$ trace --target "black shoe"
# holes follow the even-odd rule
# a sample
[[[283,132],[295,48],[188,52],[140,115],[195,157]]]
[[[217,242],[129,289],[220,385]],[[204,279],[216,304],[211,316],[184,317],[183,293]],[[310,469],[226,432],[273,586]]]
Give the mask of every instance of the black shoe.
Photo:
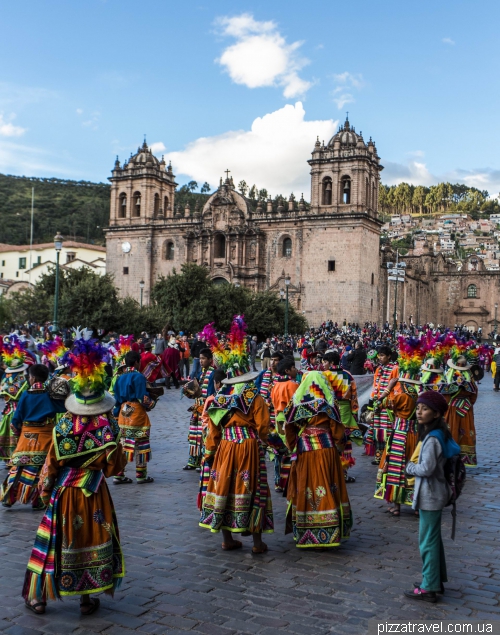
[[[418,587],[408,591],[404,591],[404,595],[408,598],[414,600],[432,603],[437,603],[437,594],[434,592],[424,592]]]
[[[372,460],[371,463],[373,465],[379,465],[380,461],[381,460],[374,459],[376,460]]]
[[[441,583],[440,586],[440,591],[439,591],[435,593],[441,594],[441,595],[445,593],[445,589],[443,583]],[[420,588],[421,582],[413,582],[414,586]]]

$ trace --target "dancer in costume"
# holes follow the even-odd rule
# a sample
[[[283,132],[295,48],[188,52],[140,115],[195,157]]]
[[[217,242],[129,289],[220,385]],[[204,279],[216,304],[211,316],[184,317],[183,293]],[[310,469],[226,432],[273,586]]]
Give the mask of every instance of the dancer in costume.
[[[355,478],[348,475],[347,470],[355,465],[355,460],[352,454],[352,442],[362,446],[363,440],[363,435],[359,429],[357,421],[359,408],[356,383],[351,373],[340,366],[340,354],[336,351],[327,351],[322,358],[322,370],[330,384],[338,406],[342,422],[345,428],[346,438],[342,455],[342,462],[345,467],[344,474],[346,482],[351,483],[355,482]]]
[[[343,472],[340,454],[336,446],[341,446],[346,433],[330,386],[323,372],[312,371],[306,374],[285,411],[286,423],[285,427],[286,441],[290,450],[297,446],[297,460],[293,462],[288,485],[288,504],[286,533],[293,532],[297,548],[329,548],[339,546],[342,539],[349,537],[352,521],[352,515]]]
[[[274,408],[271,397],[271,392],[277,377],[277,366],[279,361],[283,359],[283,354],[277,350],[271,354],[269,368],[261,372],[255,382],[259,389],[259,393],[264,399],[269,409],[270,420],[269,424],[268,445],[267,450],[269,459],[273,462],[274,466],[275,482],[275,491],[281,493],[283,489],[281,482],[281,470],[282,456],[289,452],[284,442],[277,432],[276,427],[276,420]]]
[[[200,350],[199,358],[202,371],[199,382],[196,379],[191,382],[197,382],[202,393],[194,398],[195,403],[190,409],[192,413],[189,425],[188,439],[189,445],[189,456],[188,461],[182,470],[201,470],[201,462],[203,454],[203,434],[201,418],[203,411],[205,401],[207,397],[214,394],[213,372],[214,370],[212,350],[208,347]]]
[[[61,337],[57,336],[50,340],[47,341],[38,345],[38,351],[39,355],[48,362],[50,371],[52,376],[58,376],[68,380],[70,377],[69,369],[63,365],[62,360],[70,347],[66,346]]]
[[[477,386],[470,371],[471,363],[477,363],[477,351],[471,348],[474,343],[458,342],[450,349],[450,357],[447,362],[448,368],[446,374],[448,410],[445,415],[445,419],[450,429],[453,439],[460,447],[460,456],[467,467],[477,467],[476,440],[474,417],[474,404],[477,398]]]
[[[122,374],[126,367],[125,358],[126,354],[132,350],[132,346],[134,343],[134,335],[120,335],[116,344],[110,348],[114,363],[114,369],[109,390],[112,395],[114,392],[114,387],[118,377]]]
[[[388,505],[388,512],[395,517],[400,516],[400,504],[413,505],[413,483],[408,482],[409,477],[405,473],[406,464],[410,461],[418,442],[418,430],[416,416],[416,407],[419,390],[421,385],[420,376],[421,367],[426,353],[424,340],[409,338],[399,337],[398,343],[399,353],[398,358],[399,378],[392,378],[388,385],[391,396],[384,399],[384,405],[394,418],[394,427],[387,439],[386,447],[382,455],[377,475],[375,497],[386,501]],[[399,392],[394,393],[393,388],[398,384]]]
[[[200,519],[200,526],[214,532],[223,531],[222,550],[231,550],[243,547],[241,542],[233,538],[234,533],[244,534],[251,533],[253,538],[253,554],[260,554],[267,551],[267,546],[262,540],[262,533],[272,533],[274,528],[272,508],[268,484],[264,448],[260,445],[267,442],[269,423],[269,411],[254,382],[259,372],[252,372],[223,380],[223,387],[217,394],[208,412],[210,418],[206,443],[206,456],[214,458]]]
[[[139,372],[141,357],[139,352],[131,351],[125,355],[125,368],[116,381],[114,388],[116,403],[113,415],[118,417],[118,422],[121,432],[121,441],[123,445],[127,462],[136,462],[136,484],[144,484],[153,483],[154,479],[147,474],[148,463],[151,459],[150,431],[151,425],[147,412],[154,408],[156,402],[148,392],[146,379],[143,374]],[[125,476],[125,470],[123,470],[114,477],[114,484],[131,484],[133,480]]]
[[[26,345],[15,334],[4,338],[1,354],[5,369],[5,374],[0,387],[0,398],[3,397],[5,403],[0,420],[0,457],[5,463],[9,462],[18,440],[17,431],[10,425],[22,393],[29,387],[25,376],[25,372],[29,366]]]
[[[369,405],[370,429],[365,439],[366,455],[375,457],[371,464],[375,465],[379,465],[382,453],[385,447],[386,442],[392,428],[392,422],[387,409],[383,404],[385,398],[393,396],[392,390],[388,388],[390,380],[398,378],[398,369],[397,364],[391,361],[392,350],[386,346],[381,346],[378,352],[378,360],[380,364],[377,368],[375,372],[371,397],[371,405]]]
[[[295,449],[287,448],[284,427],[285,420],[284,411],[293,396],[299,385],[298,374],[295,364],[294,359],[290,357],[285,357],[277,363],[277,371],[271,392],[271,399],[275,416],[275,431],[284,446],[282,451],[278,455],[279,462],[278,465],[278,487],[275,487],[276,491],[286,493],[292,460],[296,458]],[[275,480],[276,478],[276,464],[275,462]]]
[[[70,391],[69,386],[66,381],[66,390],[59,400],[52,399],[44,385],[49,375],[49,370],[45,365],[39,364],[30,365],[28,373],[29,389],[22,394],[12,420],[11,425],[16,431],[19,440],[10,460],[10,471],[0,490],[0,498],[4,507],[10,507],[17,501],[23,504],[31,503],[34,510],[44,509],[45,505],[39,496],[38,487],[40,472],[44,463],[52,441],[52,434],[56,421],[56,414],[66,412],[64,398],[68,396]]]
[[[237,315],[233,318],[227,348],[219,353],[217,361],[229,376],[222,381],[223,386],[207,410],[209,418],[205,452],[208,462],[214,457],[201,514],[200,525],[214,532],[223,531],[222,549],[229,550],[240,548],[243,544],[233,538],[232,533],[253,534],[253,554],[261,554],[268,550],[262,539],[262,533],[271,533],[273,529],[273,515],[267,476],[264,445],[267,441],[269,426],[269,410],[255,383],[259,372],[249,372],[249,360],[246,342],[247,326],[242,315]]]
[[[152,345],[150,340],[144,341],[144,351],[141,355],[140,367],[139,370],[145,376],[147,381],[151,384],[153,384],[160,378],[162,370],[162,362],[160,356],[156,355],[152,353]]]
[[[216,394],[222,387],[222,381],[227,377],[226,373],[223,369],[217,368],[213,372],[214,393],[206,398],[201,418],[202,435],[203,455],[200,474],[200,486],[197,503],[200,511],[202,510],[203,500],[206,493],[212,467],[214,455],[205,456],[205,452],[206,438],[208,433],[209,421],[208,409],[212,404]],[[201,397],[201,389],[195,380],[196,384],[195,389],[195,397]]]
[[[115,512],[105,479],[121,471],[126,461],[119,442],[119,427],[111,412],[116,401],[104,388],[106,358],[109,352],[95,339],[90,339],[91,331],[79,332],[72,351],[67,353],[65,360],[74,375],[71,381],[73,392],[65,401],[67,412],[54,429],[52,442],[40,476],[41,498],[48,507],[37,533],[33,550],[28,565],[22,594],[28,608],[37,614],[45,613],[46,601],[74,595],[81,595],[80,610],[83,615],[90,615],[100,606],[99,598],[91,598],[91,594],[102,592],[112,595],[124,575],[124,564]]]

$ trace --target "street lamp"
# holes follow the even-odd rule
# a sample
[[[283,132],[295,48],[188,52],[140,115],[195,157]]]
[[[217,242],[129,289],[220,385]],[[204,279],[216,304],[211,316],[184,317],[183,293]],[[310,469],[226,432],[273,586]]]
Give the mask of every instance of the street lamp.
[[[398,283],[399,281],[404,282],[405,275],[406,263],[399,261],[399,250],[397,250],[396,255],[396,263],[387,263],[388,273],[388,280],[394,280],[396,284],[395,285],[394,311],[393,318],[393,322],[394,338],[396,337],[397,327],[397,299]]]
[[[291,282],[289,275],[287,274],[285,278],[286,299],[285,308],[285,338],[289,337],[288,336],[288,323],[289,301],[289,290],[290,280]]]
[[[497,313],[498,305],[496,302],[494,306],[495,311],[494,318],[494,339],[496,339],[497,331]]]
[[[145,284],[144,280],[142,280],[139,282],[140,292],[140,306],[142,309],[143,305],[143,292]]]
[[[53,323],[55,333],[58,331],[58,307],[59,285],[59,272],[60,252],[62,248],[63,242],[63,236],[58,232],[54,238],[54,244],[56,252],[56,272],[55,289],[54,312],[54,318]]]

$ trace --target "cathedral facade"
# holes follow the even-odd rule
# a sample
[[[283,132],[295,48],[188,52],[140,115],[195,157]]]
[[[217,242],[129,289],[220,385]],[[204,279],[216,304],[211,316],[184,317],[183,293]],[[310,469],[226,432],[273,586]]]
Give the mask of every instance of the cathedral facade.
[[[381,222],[378,215],[378,195],[381,166],[375,143],[370,139],[366,143],[347,120],[327,144],[316,141],[309,161],[311,180],[310,204],[290,196],[289,200],[252,202],[236,191],[229,173],[201,209],[180,209],[175,203],[175,179],[172,167],[154,156],[145,142],[122,167],[117,159],[112,174],[110,223],[107,231],[107,266],[122,296],[130,296],[147,304],[155,282],[187,262],[205,266],[214,282],[241,285],[255,291],[269,290],[278,294],[288,286],[290,301],[313,327],[328,319],[339,322],[392,321],[395,307],[399,320],[453,324],[468,323],[473,329],[493,324],[494,306],[499,289],[500,273],[485,271],[479,262],[474,268],[467,262],[460,267],[448,261],[440,254],[408,255],[406,277],[395,303],[395,283],[388,278],[387,262],[395,256],[380,248]],[[472,285],[476,284],[476,296],[470,297]]]

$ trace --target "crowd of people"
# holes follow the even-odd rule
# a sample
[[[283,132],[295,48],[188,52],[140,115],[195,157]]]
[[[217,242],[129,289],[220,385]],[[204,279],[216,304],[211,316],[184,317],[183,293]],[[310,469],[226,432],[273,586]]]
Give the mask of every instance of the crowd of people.
[[[419,519],[423,579],[405,594],[415,600],[435,602],[447,579],[441,532],[441,510],[459,495],[465,467],[477,467],[474,403],[484,368],[500,360],[500,351],[470,336],[466,330],[402,325],[396,340],[389,328],[328,323],[299,337],[269,337],[259,347],[257,337],[249,337],[243,316],[235,316],[229,333],[221,333],[210,323],[195,338],[167,327],[157,338],[107,334],[100,338],[90,330],[77,328],[58,336],[49,331],[37,339],[28,329],[6,335],[1,339],[2,371],[0,394],[5,400],[0,422],[0,458],[9,470],[0,491],[3,508],[23,503],[44,512],[28,564],[23,592],[27,608],[43,615],[47,600],[70,595],[81,595],[80,613],[88,616],[100,607],[96,592],[114,593],[125,573],[116,512],[105,480],[112,477],[114,485],[153,484],[148,468],[152,458],[150,413],[165,389],[182,388],[182,395],[191,400],[185,470],[194,472],[201,528],[222,533],[222,550],[242,549],[240,536],[252,535],[255,556],[269,550],[262,536],[275,530],[266,461],[273,461],[274,495],[287,498],[285,534],[291,533],[298,549],[333,549],[350,536],[353,520],[347,485],[356,483],[349,471],[355,463],[353,444],[360,445],[374,467],[374,497],[387,502],[387,512],[397,518],[407,505]],[[374,372],[370,401],[361,410],[358,402],[356,376]],[[125,474],[128,463],[135,464],[135,480]]]

